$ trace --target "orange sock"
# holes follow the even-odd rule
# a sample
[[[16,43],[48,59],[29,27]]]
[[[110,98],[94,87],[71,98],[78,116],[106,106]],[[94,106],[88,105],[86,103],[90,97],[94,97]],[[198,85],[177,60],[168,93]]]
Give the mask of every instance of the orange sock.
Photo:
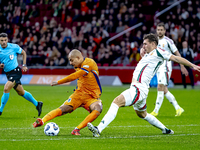
[[[100,114],[100,112],[96,110],[93,110],[81,123],[76,127],[79,129],[81,129],[87,126],[87,123],[94,121]]]
[[[62,114],[62,112],[60,108],[56,108],[58,109],[53,110],[47,114],[42,118],[42,120],[44,123],[58,116],[61,116]]]

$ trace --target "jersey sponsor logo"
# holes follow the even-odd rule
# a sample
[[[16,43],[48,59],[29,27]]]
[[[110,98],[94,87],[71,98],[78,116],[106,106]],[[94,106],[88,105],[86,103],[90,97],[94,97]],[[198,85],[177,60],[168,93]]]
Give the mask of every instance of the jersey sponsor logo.
[[[89,68],[89,66],[87,65],[85,65],[82,67]]]
[[[9,56],[12,61],[14,59],[14,55],[11,55]]]
[[[10,77],[10,80],[14,79],[12,78],[14,77]]]

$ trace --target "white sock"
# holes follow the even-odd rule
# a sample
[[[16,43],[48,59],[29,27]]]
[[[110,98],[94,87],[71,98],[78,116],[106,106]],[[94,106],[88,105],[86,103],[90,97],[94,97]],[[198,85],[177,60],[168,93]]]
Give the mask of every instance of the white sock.
[[[154,111],[154,112],[158,113],[161,106],[163,102],[164,96],[164,91],[158,91],[157,94],[156,105]]]
[[[103,129],[107,127],[114,119],[115,118],[118,111],[119,107],[117,104],[113,103],[112,103],[108,111],[102,120],[97,127],[100,133],[101,133]]]
[[[169,101],[174,107],[176,110],[180,108],[180,107],[177,102],[174,96],[168,91],[165,95],[166,97]]]
[[[163,131],[164,131],[166,127],[155,117],[152,115],[147,113],[147,116],[144,118],[143,119],[147,121],[152,125],[162,130]]]

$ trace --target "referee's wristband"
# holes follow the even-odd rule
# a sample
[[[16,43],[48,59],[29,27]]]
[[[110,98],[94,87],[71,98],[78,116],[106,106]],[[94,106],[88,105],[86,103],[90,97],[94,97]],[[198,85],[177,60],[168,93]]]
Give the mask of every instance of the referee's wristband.
[[[25,64],[21,65],[24,67],[27,67],[27,65]]]

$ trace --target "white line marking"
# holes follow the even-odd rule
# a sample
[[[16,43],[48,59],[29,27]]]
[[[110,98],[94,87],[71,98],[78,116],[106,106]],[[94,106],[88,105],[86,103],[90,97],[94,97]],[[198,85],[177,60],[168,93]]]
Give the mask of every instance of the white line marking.
[[[200,135],[200,134],[178,134],[176,135],[160,135],[144,136],[136,136],[120,137],[101,137],[97,138],[93,137],[89,137],[75,138],[59,138],[59,136],[57,136],[54,138],[34,139],[0,139],[1,142],[6,141],[25,141],[23,142],[28,141],[48,141],[46,140],[50,141],[48,140],[52,141],[56,141],[60,140],[59,141],[69,140],[73,139],[71,140],[75,140],[79,139],[77,140],[84,139],[82,140],[89,139],[96,139],[94,140],[99,139],[125,139],[140,138],[145,138],[160,137],[172,136],[176,137],[185,136],[193,136]]]

